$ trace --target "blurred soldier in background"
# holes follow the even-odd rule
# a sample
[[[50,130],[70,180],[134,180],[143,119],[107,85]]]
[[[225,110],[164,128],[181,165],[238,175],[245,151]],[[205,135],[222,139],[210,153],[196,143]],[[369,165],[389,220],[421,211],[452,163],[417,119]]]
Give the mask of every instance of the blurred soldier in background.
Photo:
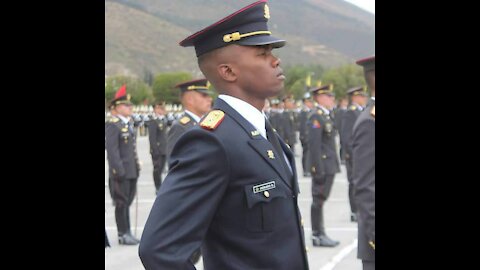
[[[281,122],[283,134],[284,137],[282,137],[289,147],[290,147],[292,152],[295,153],[294,149],[296,141],[297,122],[296,107],[294,99],[292,95],[288,95],[283,98],[284,110],[281,116]]]
[[[108,122],[109,124],[110,120],[116,117],[117,113],[114,105],[110,104],[109,107],[109,114],[106,120],[105,125],[105,131],[106,133],[107,124]],[[110,195],[112,199],[112,203],[114,207],[115,206],[115,202],[113,192],[114,189],[113,178],[109,175],[108,183]],[[105,136],[105,150],[107,149],[107,145],[106,138]]]
[[[337,105],[335,112],[335,117],[334,122],[337,129],[339,135],[340,145],[339,153],[341,162],[341,164],[345,164],[344,149],[344,143],[342,140],[343,135],[342,134],[342,123],[344,116],[344,115],[347,110],[348,103],[348,99],[344,97],[340,99]]]
[[[157,101],[154,106],[154,114],[150,118],[148,122],[148,133],[150,145],[150,153],[152,158],[153,168],[153,177],[156,190],[157,193],[161,185],[162,179],[162,174],[166,161],[166,154],[167,142],[166,137],[168,125],[168,121],[166,116],[166,112],[162,103]]]
[[[112,180],[114,188],[113,193],[113,198],[115,201],[115,215],[117,226],[118,240],[120,245],[135,245],[140,242],[131,234],[129,208],[133,200],[136,193],[137,180],[139,175],[140,167],[136,150],[136,137],[133,128],[133,124],[129,119],[132,113],[132,105],[130,101],[130,95],[126,95],[126,87],[124,84],[117,92],[111,104],[115,108],[116,116],[110,119],[106,126],[106,146],[110,177]]]
[[[314,103],[311,99],[311,96],[309,92],[304,94],[302,101],[303,103],[301,110],[299,114],[299,134],[300,140],[302,147],[302,160],[303,176],[307,177],[311,176],[310,171],[311,166],[310,165],[308,149],[308,130],[307,123],[308,117],[311,111],[314,107]]]
[[[169,160],[170,155],[175,144],[183,133],[190,128],[198,124],[202,116],[211,110],[212,100],[211,96],[212,92],[208,88],[209,83],[208,83],[207,79],[199,79],[178,84],[175,87],[180,89],[181,95],[181,100],[184,110],[183,114],[180,116],[179,120],[175,121],[168,132],[167,143],[167,160]],[[199,261],[201,254],[200,248],[198,249],[191,255],[191,260],[194,264]]]
[[[364,270],[375,270],[375,56],[359,60],[356,63],[363,66],[365,78],[372,97],[366,109],[362,111],[353,127],[352,144],[353,171],[352,173],[354,188],[354,197],[357,204],[358,212],[358,258],[362,260]]]
[[[199,79],[178,84],[175,87],[180,89],[181,95],[181,101],[184,108],[184,111],[179,120],[174,122],[168,132],[167,143],[167,161],[174,145],[180,136],[188,129],[198,124],[202,116],[210,110],[212,104],[211,91],[208,90],[208,81],[205,79]]]
[[[281,124],[281,116],[282,110],[280,107],[280,101],[276,98],[271,100],[271,106],[269,116],[269,120],[273,128],[280,134],[279,132]]]
[[[333,85],[325,85],[311,90],[315,101],[318,103],[318,108],[310,114],[308,122],[308,132],[310,159],[312,164],[311,170],[312,178],[312,202],[311,211],[312,233],[312,241],[314,246],[318,246],[333,247],[338,245],[339,241],[332,240],[327,236],[325,231],[323,207],[325,202],[328,198],[333,184],[334,178],[336,173],[340,172],[338,155],[337,154],[335,139],[335,130],[333,120],[330,115],[330,111],[334,105]]]
[[[341,136],[341,141],[343,144],[343,149],[345,153],[346,168],[349,187],[348,191],[349,193],[349,198],[351,213],[350,218],[352,222],[356,222],[357,218],[356,214],[357,210],[353,195],[352,165],[352,144],[351,137],[353,129],[354,124],[361,112],[364,108],[367,102],[367,94],[364,87],[358,86],[359,87],[354,87],[347,90],[347,94],[350,100],[350,104],[344,116],[342,123],[341,129],[342,131]]]

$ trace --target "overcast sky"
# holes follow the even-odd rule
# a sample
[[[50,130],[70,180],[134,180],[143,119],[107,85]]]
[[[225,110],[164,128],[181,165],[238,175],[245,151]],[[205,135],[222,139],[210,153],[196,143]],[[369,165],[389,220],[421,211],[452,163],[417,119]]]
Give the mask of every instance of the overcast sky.
[[[375,14],[375,0],[344,0],[351,3],[357,6],[374,14]]]

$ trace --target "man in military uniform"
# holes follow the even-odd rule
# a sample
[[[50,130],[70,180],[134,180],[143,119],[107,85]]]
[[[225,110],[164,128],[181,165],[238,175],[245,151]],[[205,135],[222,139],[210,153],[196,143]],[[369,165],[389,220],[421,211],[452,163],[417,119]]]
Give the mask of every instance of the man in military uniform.
[[[208,112],[211,108],[212,101],[211,94],[208,87],[208,81],[205,79],[198,79],[192,81],[184,82],[177,85],[175,87],[180,89],[181,100],[184,110],[178,121],[175,121],[168,132],[167,143],[167,160],[175,144],[178,139],[185,131],[198,124],[202,116]]]
[[[124,84],[117,92],[111,103],[118,115],[109,120],[106,126],[106,146],[110,177],[112,180],[114,188],[113,193],[113,198],[115,202],[115,215],[119,240],[119,244],[124,245],[134,245],[140,242],[131,234],[130,223],[129,207],[133,201],[136,191],[137,180],[139,175],[140,166],[138,160],[136,149],[136,138],[133,130],[132,123],[129,118],[132,113],[132,105],[130,101],[130,95],[126,95],[126,87]]]
[[[280,107],[280,101],[276,98],[271,100],[271,105],[270,112],[268,116],[268,119],[274,129],[276,129],[279,134],[280,134],[281,121],[281,117],[282,111]]]
[[[354,197],[357,204],[358,212],[358,253],[357,257],[362,260],[364,270],[375,270],[375,56],[357,60],[356,64],[363,66],[365,79],[370,90],[372,98],[367,107],[360,114],[353,127],[352,140],[352,148],[353,168],[352,175],[354,187]]]
[[[272,36],[267,27],[267,21],[270,15],[266,0],[262,0],[248,6],[183,40],[179,45],[195,47],[201,71],[220,93],[213,110],[205,116],[198,126],[187,130],[174,146],[169,162],[171,168],[156,199],[144,228],[139,250],[141,260],[146,269],[195,269],[187,258],[201,245],[205,269],[218,269],[241,270],[249,269],[304,270],[308,268],[301,218],[297,203],[297,197],[299,192],[293,153],[273,130],[261,111],[267,98],[277,95],[282,91],[285,78],[280,67],[280,59],[272,55],[272,49],[282,47],[286,42]]]
[[[167,160],[168,160],[175,144],[182,134],[186,132],[189,129],[197,125],[203,115],[207,113],[211,108],[212,101],[211,94],[213,94],[209,90],[209,83],[207,79],[198,79],[181,83],[175,86],[175,87],[180,89],[181,100],[184,110],[183,114],[179,117],[179,120],[174,122],[168,132],[167,143]],[[197,249],[190,258],[193,264],[197,263],[200,259],[201,253],[200,249]]]
[[[109,106],[109,114],[106,119],[105,122],[105,129],[107,128],[107,124],[111,122],[109,121],[117,116],[116,115],[115,106],[111,104]],[[115,206],[115,202],[113,193],[114,187],[113,178],[109,176],[108,182],[109,192],[111,196],[113,206]],[[107,149],[106,142],[106,136],[105,139],[105,150]]]
[[[302,108],[299,114],[299,134],[300,140],[302,147],[302,162],[303,174],[305,178],[311,176],[310,171],[310,165],[308,149],[308,132],[307,123],[308,117],[314,105],[309,92],[304,94],[304,95],[302,100],[303,104]]]
[[[354,124],[361,112],[364,108],[367,102],[367,96],[366,89],[361,86],[357,86],[347,90],[347,94],[350,100],[350,105],[345,113],[341,128],[342,131],[341,136],[342,147],[345,152],[345,156],[347,176],[348,181],[349,185],[349,198],[351,213],[350,218],[352,222],[356,222],[357,218],[356,214],[357,210],[353,195],[352,166],[352,144],[351,137],[353,129]]]
[[[344,116],[345,112],[347,111],[348,103],[348,99],[344,97],[340,99],[337,105],[335,110],[335,114],[334,123],[339,135],[340,143],[339,155],[340,155],[341,164],[345,164],[344,149],[342,139],[342,123]]]
[[[283,133],[283,138],[286,143],[290,146],[292,152],[295,153],[294,149],[296,141],[296,135],[297,125],[294,99],[291,95],[283,97],[284,108],[285,108],[281,116],[282,120],[282,124],[284,135]]]
[[[312,186],[312,200],[311,211],[312,233],[312,241],[314,246],[332,247],[337,246],[340,242],[330,239],[325,232],[323,207],[325,202],[328,198],[333,184],[334,178],[336,173],[340,172],[339,163],[335,140],[335,132],[333,119],[330,115],[330,111],[333,107],[334,103],[332,85],[326,85],[310,90],[314,99],[318,104],[318,107],[309,115],[308,128],[309,149],[311,162]]]
[[[148,129],[148,133],[150,145],[150,153],[152,158],[153,168],[153,176],[156,192],[158,192],[162,182],[162,174],[166,161],[166,150],[167,142],[166,137],[168,126],[168,121],[166,116],[166,112],[164,108],[162,103],[158,102],[154,104],[154,114],[150,118],[147,125]]]

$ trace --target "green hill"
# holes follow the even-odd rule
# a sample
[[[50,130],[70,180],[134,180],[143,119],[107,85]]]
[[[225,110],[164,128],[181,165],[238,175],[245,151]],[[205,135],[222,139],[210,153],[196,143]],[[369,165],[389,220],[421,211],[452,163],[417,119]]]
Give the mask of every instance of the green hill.
[[[243,0],[228,1],[216,0],[183,0],[179,1],[153,0],[121,0],[121,1],[105,1],[105,69],[107,75],[122,74],[134,74],[141,77],[146,70],[153,73],[169,71],[188,71],[197,76],[202,76],[196,65],[195,54],[193,48],[182,48],[177,44],[180,40],[219,19],[252,2]],[[341,0],[269,0],[271,18],[269,24],[272,34],[287,39],[287,46],[275,52],[282,58],[282,65],[297,64],[321,64],[327,67],[350,62],[357,58],[372,54],[375,50],[375,16]]]

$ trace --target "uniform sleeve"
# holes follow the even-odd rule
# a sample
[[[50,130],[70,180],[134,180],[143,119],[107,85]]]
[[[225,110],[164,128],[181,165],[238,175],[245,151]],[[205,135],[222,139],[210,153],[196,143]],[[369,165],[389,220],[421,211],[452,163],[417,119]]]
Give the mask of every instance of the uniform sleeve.
[[[230,167],[226,153],[219,140],[208,131],[197,129],[191,129],[183,135],[173,149],[171,157],[171,168],[161,188],[152,208],[144,228],[139,249],[139,254],[145,269],[195,269],[189,259],[193,252],[200,247],[219,203],[224,195],[228,183]]]
[[[109,166],[110,171],[112,175],[121,177],[126,174],[120,155],[119,144],[120,146],[120,130],[116,125],[112,123],[107,123],[105,132],[106,138],[106,143],[107,155]]]
[[[178,123],[174,123],[168,132],[167,139],[167,159],[171,154],[172,150],[175,144],[179,138],[182,133],[184,132],[184,128]]]
[[[149,141],[150,145],[150,149],[152,156],[159,156],[160,154],[159,145],[157,145],[157,133],[158,129],[157,122],[154,120],[150,120],[148,123],[147,128],[148,126]]]
[[[350,159],[352,154],[352,140],[351,142],[352,136],[353,128],[355,121],[355,112],[351,110],[349,110],[345,112],[343,122],[342,120],[342,124],[341,131],[342,139],[341,139],[343,143],[345,148],[345,153],[349,156],[346,156],[346,159]]]
[[[353,138],[353,172],[354,194],[360,214],[365,222],[365,226],[367,235],[369,241],[375,241],[375,124],[374,120],[369,119],[358,124],[354,131]]]
[[[322,150],[321,143],[322,145],[323,128],[323,124],[319,118],[317,114],[312,114],[309,118],[307,125],[306,130],[308,130],[308,136],[309,146],[310,160],[312,165],[315,169],[311,168],[312,175],[317,175],[319,176],[325,174],[325,166],[322,157]]]

